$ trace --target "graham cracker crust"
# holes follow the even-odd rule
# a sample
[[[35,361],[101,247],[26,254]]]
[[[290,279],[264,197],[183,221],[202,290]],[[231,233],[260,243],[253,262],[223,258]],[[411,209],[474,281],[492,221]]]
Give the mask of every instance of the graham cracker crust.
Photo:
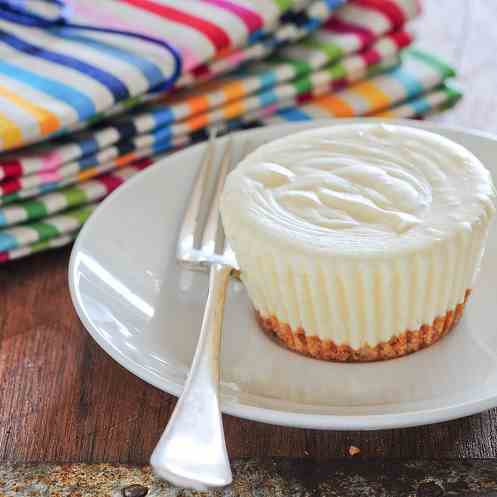
[[[392,359],[410,354],[426,347],[436,342],[452,330],[462,316],[464,308],[471,291],[468,289],[465,294],[464,302],[457,305],[454,310],[450,310],[443,316],[437,317],[431,325],[423,325],[420,329],[413,331],[408,330],[386,342],[381,343],[373,347],[367,345],[355,350],[347,345],[338,345],[330,340],[323,340],[315,336],[306,336],[305,331],[301,328],[294,332],[288,324],[279,322],[275,316],[265,318],[256,310],[257,321],[261,327],[270,337],[275,338],[285,346],[292,350],[307,356],[323,360],[338,362],[368,362]]]

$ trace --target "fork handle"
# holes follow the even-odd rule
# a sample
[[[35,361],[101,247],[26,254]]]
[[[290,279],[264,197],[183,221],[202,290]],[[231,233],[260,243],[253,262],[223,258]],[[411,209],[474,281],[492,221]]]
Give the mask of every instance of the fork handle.
[[[156,474],[177,486],[204,490],[211,487],[221,487],[231,483],[232,475],[226,448],[219,402],[220,360],[221,336],[226,289],[232,267],[214,262],[210,268],[208,296],[203,317],[200,335],[193,361],[183,392],[178,401],[168,424],[151,456],[151,464]]]

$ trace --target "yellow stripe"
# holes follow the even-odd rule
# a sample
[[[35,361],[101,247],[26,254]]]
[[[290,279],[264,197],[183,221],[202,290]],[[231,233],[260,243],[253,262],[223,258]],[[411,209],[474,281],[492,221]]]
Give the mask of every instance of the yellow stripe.
[[[200,114],[189,119],[184,122],[190,129],[190,131],[195,131],[199,129],[203,128],[209,124],[208,119],[209,118],[208,114],[204,113],[205,114]]]
[[[16,94],[7,88],[0,85],[0,96],[4,97],[32,115],[37,120],[43,135],[49,134],[59,129],[60,125],[58,118],[51,112],[39,106],[32,103],[23,97]]]
[[[355,113],[354,109],[346,102],[335,95],[321,97],[312,102],[313,103],[327,111],[332,113],[333,116],[338,117],[353,117]]]
[[[5,149],[13,148],[13,147],[21,145],[23,142],[22,134],[16,123],[7,118],[4,114],[0,113],[0,137],[3,140]]]
[[[227,84],[223,89],[223,91],[226,97],[226,101],[230,101],[238,99],[244,97],[246,93],[244,86],[241,82],[234,81]]]
[[[78,174],[78,177],[79,181],[83,181],[92,178],[98,174],[100,174],[97,168],[93,167]]]
[[[385,110],[387,111],[377,112],[375,112],[374,115],[375,117],[390,118],[395,117],[395,113],[389,110]]]
[[[241,115],[244,111],[244,105],[243,100],[239,100],[234,102],[223,107],[223,114],[225,118],[230,119]]]
[[[383,109],[388,108],[391,104],[391,98],[379,88],[375,84],[368,81],[363,82],[358,84],[353,87],[352,92],[357,94],[367,100],[370,105],[369,113],[377,111]]]

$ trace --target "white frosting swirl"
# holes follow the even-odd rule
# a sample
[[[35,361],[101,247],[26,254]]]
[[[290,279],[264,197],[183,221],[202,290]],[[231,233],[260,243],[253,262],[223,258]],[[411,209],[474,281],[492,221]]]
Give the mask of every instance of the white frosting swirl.
[[[262,236],[282,248],[291,247],[305,253],[317,250],[322,254],[376,255],[419,248],[434,241],[448,238],[459,232],[470,229],[473,224],[487,219],[494,210],[495,192],[489,174],[476,157],[462,147],[435,134],[418,129],[394,125],[367,124],[361,125],[353,124],[306,131],[264,145],[244,159],[228,178],[222,200],[222,214],[224,223],[236,222],[254,231],[254,236]]]

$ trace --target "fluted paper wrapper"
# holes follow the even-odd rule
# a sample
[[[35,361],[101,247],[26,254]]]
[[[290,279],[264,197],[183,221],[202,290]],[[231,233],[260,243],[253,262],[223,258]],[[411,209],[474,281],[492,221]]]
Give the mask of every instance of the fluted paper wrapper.
[[[267,330],[272,322],[303,339],[314,338],[321,342],[346,347],[354,351],[370,349],[392,341],[396,337],[434,325],[438,318],[455,315],[457,309],[459,318],[468,290],[472,288],[482,258],[487,231],[487,224],[482,222],[448,239],[436,242],[423,251],[365,259],[341,256],[308,257],[288,249],[283,251],[237,230],[236,236],[231,240],[241,268],[241,276],[261,322]],[[228,236],[232,228],[229,223],[225,226]]]

